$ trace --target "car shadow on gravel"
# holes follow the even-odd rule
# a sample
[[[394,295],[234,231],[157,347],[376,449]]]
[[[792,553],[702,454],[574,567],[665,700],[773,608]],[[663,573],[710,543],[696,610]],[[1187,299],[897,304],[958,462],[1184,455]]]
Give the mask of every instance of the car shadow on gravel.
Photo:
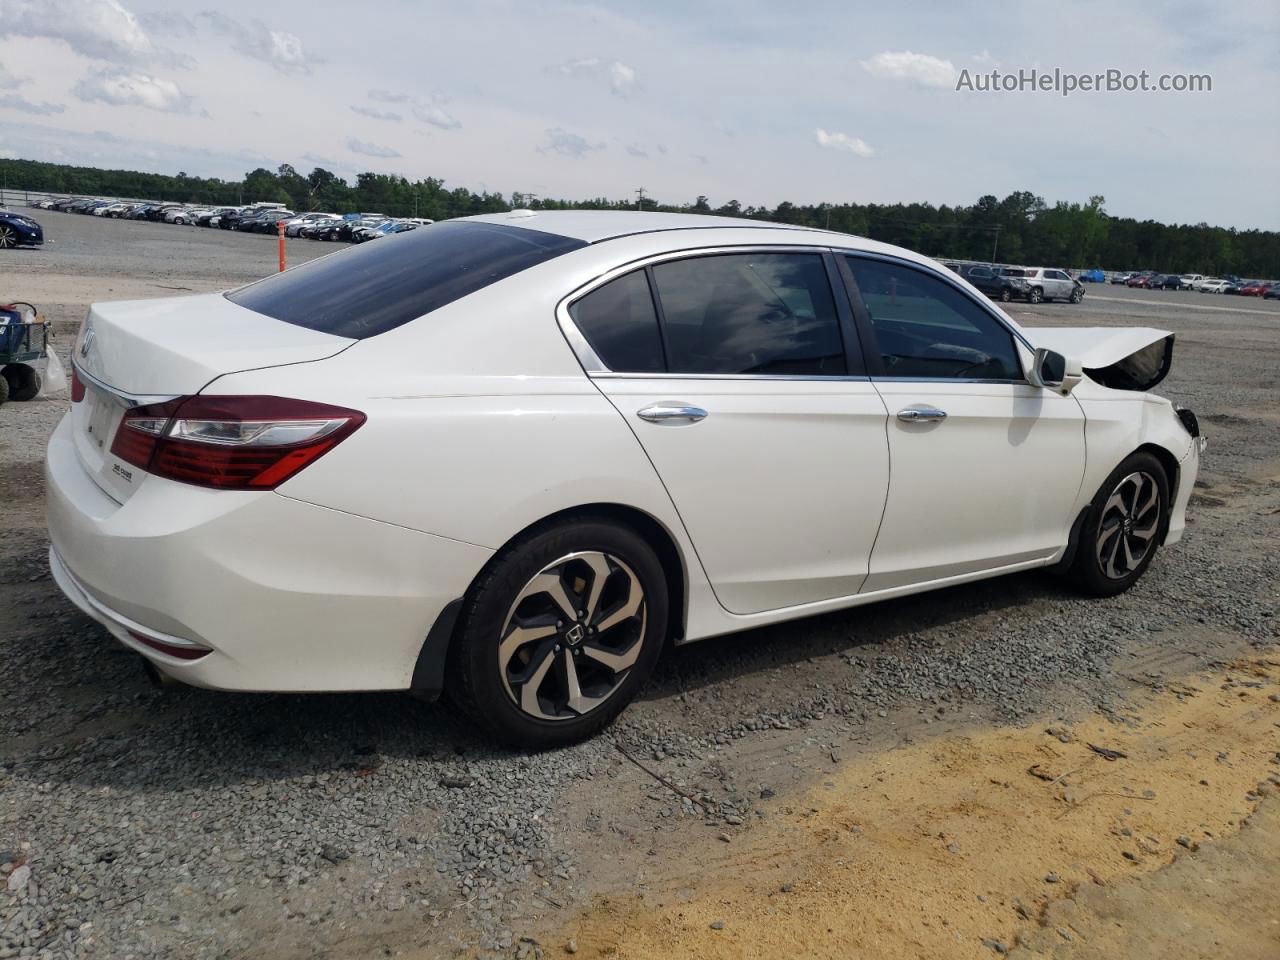
[[[67,612],[57,598],[58,630],[44,630],[24,643],[37,668],[23,686],[45,690],[25,729],[0,741],[0,764],[44,767],[50,780],[66,779],[85,787],[145,793],[328,776],[370,777],[388,764],[407,761],[407,775],[439,776],[441,770],[521,755],[491,742],[446,703],[424,703],[404,694],[245,694],[203,690],[177,684],[157,691],[146,678],[138,657],[115,644],[98,626],[74,610]],[[761,703],[759,684],[770,671],[829,655],[872,657],[877,649],[908,649],[917,631],[940,629],[982,634],[983,620],[1014,608],[1073,595],[1060,581],[1038,572],[986,581],[716,638],[668,651],[637,706],[735,680],[722,700],[722,722],[731,725],[764,709],[782,711],[795,706],[791,692],[779,690],[777,704]],[[0,689],[6,700],[22,697],[20,691]],[[53,589],[46,580],[38,590]]]
[[[983,620],[1006,611],[1029,610],[1044,602],[1076,599],[1080,596],[1065,580],[1040,570],[975,582],[726,635],[676,647],[662,659],[643,699],[660,698],[833,654],[866,656],[902,643],[921,631],[954,629],[981,632]]]

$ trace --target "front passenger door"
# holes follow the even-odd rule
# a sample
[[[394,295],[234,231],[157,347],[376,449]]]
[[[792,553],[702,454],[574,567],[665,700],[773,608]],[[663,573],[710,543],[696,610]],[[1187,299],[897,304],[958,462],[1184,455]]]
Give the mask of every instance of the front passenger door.
[[[1022,362],[1030,357],[1004,322],[957,285],[924,268],[894,260],[850,255],[843,258],[872,378],[887,406],[891,469],[890,491],[863,593],[881,591],[1045,561],[1066,543],[1072,521],[1071,510],[1084,475],[1084,415],[1075,399],[1025,382]]]

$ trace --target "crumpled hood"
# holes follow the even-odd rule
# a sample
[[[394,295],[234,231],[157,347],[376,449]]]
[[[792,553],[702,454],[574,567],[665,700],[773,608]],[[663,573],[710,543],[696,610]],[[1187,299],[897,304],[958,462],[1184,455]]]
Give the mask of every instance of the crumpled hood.
[[[1063,327],[1059,328],[1023,328],[1023,333],[1034,346],[1048,348],[1078,361],[1087,374],[1096,381],[1111,388],[1143,391],[1152,389],[1165,378],[1171,366],[1174,334],[1164,330],[1142,327]]]

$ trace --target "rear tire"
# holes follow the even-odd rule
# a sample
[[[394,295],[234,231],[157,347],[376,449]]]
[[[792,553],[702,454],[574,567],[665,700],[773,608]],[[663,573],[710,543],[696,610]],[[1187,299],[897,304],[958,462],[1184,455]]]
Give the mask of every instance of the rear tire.
[[[1043,298],[1043,292],[1041,288],[1037,287],[1033,287],[1029,291],[1027,295],[1028,302],[1034,304],[1042,302]]]
[[[1113,596],[1128,590],[1145,572],[1157,551],[1167,529],[1170,498],[1169,482],[1161,463],[1151,453],[1139,452],[1129,456],[1108,476],[1091,503],[1080,532],[1071,575],[1082,590],[1099,597]]]
[[[501,552],[486,567],[466,595],[449,655],[445,690],[450,699],[494,737],[520,747],[544,749],[576,742],[596,733],[614,720],[647,681],[661,652],[667,631],[668,601],[665,575],[653,548],[633,530],[600,517],[585,517],[534,528]]]
[[[1000,301],[1006,303],[1010,302],[1012,299],[1012,293],[1009,287],[1005,287],[1000,290],[999,297]]]
[[[3,405],[9,398],[9,386],[6,378],[0,376],[0,405]]]

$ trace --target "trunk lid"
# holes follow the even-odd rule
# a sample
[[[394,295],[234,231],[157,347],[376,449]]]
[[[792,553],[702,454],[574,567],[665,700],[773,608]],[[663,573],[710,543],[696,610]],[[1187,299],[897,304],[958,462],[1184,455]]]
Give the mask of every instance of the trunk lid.
[[[109,496],[123,504],[143,481],[143,471],[111,454],[111,444],[126,408],[198,393],[214,379],[232,372],[320,360],[336,355],[357,341],[278,321],[235,304],[219,294],[93,304],[71,354],[86,393],[71,409],[78,458],[86,471]]]

